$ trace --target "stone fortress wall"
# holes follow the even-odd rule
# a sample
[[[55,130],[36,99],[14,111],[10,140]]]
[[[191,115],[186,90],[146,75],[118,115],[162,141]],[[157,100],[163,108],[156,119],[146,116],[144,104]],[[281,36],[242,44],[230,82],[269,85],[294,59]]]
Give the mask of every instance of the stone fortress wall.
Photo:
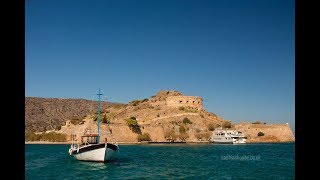
[[[197,96],[186,96],[181,93],[177,91],[160,91],[155,95],[157,96],[152,97],[149,102],[152,105],[156,107],[162,106],[177,107],[182,107],[184,106],[191,107],[198,110],[202,110],[203,108],[203,101],[201,97]]]
[[[203,101],[201,97],[195,96],[170,96],[166,98],[166,105],[172,107],[179,107],[186,106],[194,108],[198,110],[202,110],[203,108]]]

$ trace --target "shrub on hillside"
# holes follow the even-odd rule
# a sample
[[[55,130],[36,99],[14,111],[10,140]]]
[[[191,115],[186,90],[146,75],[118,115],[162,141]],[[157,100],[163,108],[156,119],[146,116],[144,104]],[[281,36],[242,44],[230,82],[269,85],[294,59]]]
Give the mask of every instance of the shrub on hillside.
[[[59,125],[55,127],[56,132],[57,131],[61,130],[61,125]]]
[[[192,124],[192,123],[186,116],[183,120],[183,123],[186,124]]]
[[[210,112],[208,112],[208,116],[212,116],[216,118],[219,117],[215,114]]]
[[[106,114],[101,114],[100,117],[100,121],[103,123],[110,123],[110,121],[107,116]],[[98,119],[98,115],[94,115],[93,118],[94,121],[97,121]],[[83,123],[79,123],[79,124],[83,124],[84,122],[83,120]]]
[[[205,132],[203,136],[204,136],[205,140],[209,140],[210,136],[211,138],[212,133],[210,132]]]
[[[189,135],[186,133],[182,133],[178,135],[178,137],[181,141],[185,141],[188,137],[189,139]]]
[[[232,126],[231,122],[227,121],[225,121],[222,126],[224,128],[231,128]]]
[[[108,113],[107,112],[106,117],[109,121],[110,122],[114,120],[116,115],[115,114],[114,112],[109,112],[111,113]]]
[[[257,134],[260,138],[260,136],[264,136],[265,134],[262,132],[260,132]]]
[[[141,102],[141,100],[134,100],[128,103],[131,104],[129,105],[135,106],[139,105]]]
[[[203,134],[201,133],[196,133],[195,136],[195,138],[199,139],[197,140],[202,140],[203,136]]]
[[[96,121],[97,121],[98,115],[96,114],[94,115],[93,116],[93,120]]]
[[[76,125],[77,125],[81,124],[82,120],[83,119],[78,118],[74,118],[70,120],[71,124]]]
[[[137,137],[137,139],[139,142],[144,141],[151,141],[150,135],[147,133],[142,133],[144,134],[139,134]]]
[[[141,134],[141,131],[140,126],[139,126],[137,121],[135,117],[130,117],[129,119],[125,119],[126,123],[132,131],[133,132],[139,134]]]
[[[174,130],[170,129],[172,130],[169,130],[165,131],[164,135],[166,140],[173,141],[175,141],[177,137]]]
[[[38,134],[36,134],[32,132],[27,132],[25,136],[25,140],[28,141],[42,141],[59,142],[65,142],[66,140],[66,134],[64,134],[53,132]]]
[[[195,136],[198,140],[202,141],[203,140],[209,140],[210,136],[211,136],[211,132],[206,132],[202,133],[196,133]]]
[[[105,114],[102,118],[102,123],[106,123],[109,124],[110,122],[110,121]]]
[[[142,100],[141,103],[146,102],[149,100],[146,98]]]
[[[209,123],[207,127],[209,131],[214,131],[215,129],[215,125],[212,123],[210,123],[210,125]]]
[[[43,141],[58,142],[65,142],[66,140],[66,134],[63,134],[54,132],[51,132],[47,133],[42,133],[41,140]]]
[[[41,137],[41,134],[39,135],[32,132],[26,132],[25,135],[25,141],[40,141]]]
[[[180,126],[179,129],[179,131],[181,134],[186,133],[186,128],[184,126]]]
[[[130,117],[132,118],[125,119],[126,122],[129,127],[130,127],[138,126],[138,123],[135,117]]]
[[[257,122],[253,122],[252,124],[263,124],[263,122],[259,121],[255,121]]]

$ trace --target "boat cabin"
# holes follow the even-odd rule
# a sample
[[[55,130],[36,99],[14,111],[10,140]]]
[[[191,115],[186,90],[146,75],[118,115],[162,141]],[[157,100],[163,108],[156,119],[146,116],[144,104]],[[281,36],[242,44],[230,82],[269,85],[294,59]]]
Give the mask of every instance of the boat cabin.
[[[88,144],[97,144],[98,142],[97,143],[98,138],[98,134],[84,134],[86,135],[82,135],[81,138],[81,142],[83,145]]]

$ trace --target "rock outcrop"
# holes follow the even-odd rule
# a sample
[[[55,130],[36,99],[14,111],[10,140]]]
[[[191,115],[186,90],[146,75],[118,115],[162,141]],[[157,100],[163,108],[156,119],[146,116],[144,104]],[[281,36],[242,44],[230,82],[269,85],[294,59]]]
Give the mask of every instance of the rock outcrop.
[[[293,133],[291,129],[288,124],[259,124],[245,123],[235,124],[235,129],[242,132],[246,134],[247,138],[247,142],[291,142],[295,141],[295,138]],[[258,136],[259,131],[260,132],[261,132],[265,135],[261,136]]]

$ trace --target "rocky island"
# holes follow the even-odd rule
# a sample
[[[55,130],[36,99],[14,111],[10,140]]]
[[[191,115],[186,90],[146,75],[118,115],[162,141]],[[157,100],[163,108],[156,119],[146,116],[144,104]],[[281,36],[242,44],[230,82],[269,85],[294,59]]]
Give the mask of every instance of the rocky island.
[[[170,90],[162,90],[152,97],[140,100],[134,100],[126,104],[101,102],[101,130],[106,131],[112,129],[113,138],[120,143],[135,143],[143,141],[162,142],[207,142],[213,131],[219,127],[238,130],[247,135],[247,142],[292,142],[296,140],[288,124],[267,124],[259,122],[252,123],[246,122],[235,124],[232,121],[224,119],[211,112],[208,112],[203,105],[203,99],[198,96],[187,96],[178,91]],[[97,102],[88,100],[80,99],[39,98],[31,97],[26,97],[25,104],[25,120],[26,142],[39,141],[63,141],[67,143],[71,141],[71,134],[75,132],[83,132],[87,129],[96,129],[97,117],[96,111]],[[104,133],[100,139],[104,140]]]

